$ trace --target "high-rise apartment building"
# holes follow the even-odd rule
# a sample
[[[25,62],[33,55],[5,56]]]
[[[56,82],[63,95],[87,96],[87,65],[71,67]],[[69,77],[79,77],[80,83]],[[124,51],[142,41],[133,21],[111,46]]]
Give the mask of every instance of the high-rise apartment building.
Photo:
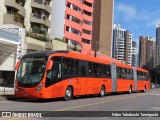
[[[24,26],[25,22],[24,24],[26,13],[26,9],[24,8],[25,2],[25,0],[1,0],[0,7],[0,25],[5,24],[12,24],[16,25],[20,27],[24,27]]]
[[[116,24],[114,25],[113,36],[113,46],[112,53],[112,57],[122,61],[123,62],[125,62],[125,64],[131,65],[132,61],[132,33],[129,33],[126,29],[122,29],[120,26],[120,24]]]
[[[160,24],[156,26],[156,61],[155,59],[156,63],[155,61],[157,67],[157,65],[160,65]]]
[[[51,1],[53,0],[1,0],[0,9],[0,61],[0,83],[2,80],[6,80],[6,77],[11,78],[12,82],[14,81],[14,75],[15,65],[17,61],[20,57],[27,52],[34,51],[38,50],[53,49],[53,44],[48,40],[45,38],[50,35],[51,15],[51,10],[52,12],[51,5],[52,7]],[[27,37],[26,35],[25,28],[27,32]]]
[[[51,18],[52,6],[52,0],[1,0],[0,9],[0,15],[1,19],[0,21],[0,25],[5,24],[10,24],[18,26],[26,29],[27,35],[26,39],[24,43],[25,51],[24,53],[31,52],[29,51],[43,50],[47,49],[51,50],[53,49],[53,45],[49,39],[47,39],[50,35]]]
[[[68,47],[69,47],[83,53],[90,54],[91,50],[92,33],[93,15],[93,6],[94,0],[53,0],[53,8],[52,19],[52,23],[51,28],[52,26],[51,34],[51,38],[61,38],[61,39],[65,38],[65,39],[68,43]]]
[[[41,34],[50,34],[51,18],[52,7],[52,3],[51,1],[53,0],[26,0],[25,6],[24,6],[26,10],[26,14],[25,25],[27,31]]]
[[[134,41],[132,41],[132,66],[137,66],[137,43]]]
[[[156,66],[156,41],[153,41],[153,68],[157,67]]]
[[[53,7],[51,33],[51,38],[60,38],[63,39],[64,37],[68,44],[68,47],[72,49],[77,49],[75,50],[81,52],[84,54],[91,55],[95,55],[93,54],[94,52],[92,51],[96,51],[100,50],[101,54],[111,55],[111,50],[112,30],[112,26],[113,6],[113,0],[83,0],[53,0]],[[101,46],[103,47],[98,47]]]
[[[149,69],[153,68],[154,64],[153,66],[154,62],[154,43],[151,37],[147,36],[149,37],[145,37],[141,36],[139,38],[139,66],[144,68]]]
[[[96,51],[97,50],[102,54],[106,55],[110,57],[112,57],[112,49],[113,33],[113,18],[114,0],[95,0],[94,3],[93,21],[93,26],[92,43],[92,50]]]

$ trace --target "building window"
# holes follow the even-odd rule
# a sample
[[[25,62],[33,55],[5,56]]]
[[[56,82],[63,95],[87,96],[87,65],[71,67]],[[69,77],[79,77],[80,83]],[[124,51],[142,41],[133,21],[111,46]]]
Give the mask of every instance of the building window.
[[[90,3],[84,0],[84,4],[90,7],[93,7],[92,3]]]
[[[83,13],[89,16],[92,16],[92,13],[85,10],[83,10]]]
[[[66,31],[73,33],[77,35],[81,36],[81,32],[78,30],[74,28],[72,28],[68,26],[66,26]]]
[[[90,40],[85,40],[87,39],[82,38],[82,42],[87,44],[91,44]]]
[[[91,22],[87,20],[83,19],[83,23],[87,24],[88,25],[92,25],[92,22]]]
[[[90,35],[92,35],[92,32],[88,30],[84,29],[83,28],[83,33]]]
[[[77,23],[81,25],[82,25],[81,19],[80,21],[78,18],[77,18],[68,14],[67,15],[67,19]]]
[[[80,13],[81,14],[82,14],[82,10],[78,7],[77,6],[72,4],[68,2],[67,4],[67,8],[68,7]]]

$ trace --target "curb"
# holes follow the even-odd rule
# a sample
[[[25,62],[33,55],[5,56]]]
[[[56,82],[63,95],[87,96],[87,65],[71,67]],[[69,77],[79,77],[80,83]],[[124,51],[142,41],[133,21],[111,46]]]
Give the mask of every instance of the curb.
[[[0,97],[0,101],[9,100],[13,100],[18,99],[15,95],[1,95]]]

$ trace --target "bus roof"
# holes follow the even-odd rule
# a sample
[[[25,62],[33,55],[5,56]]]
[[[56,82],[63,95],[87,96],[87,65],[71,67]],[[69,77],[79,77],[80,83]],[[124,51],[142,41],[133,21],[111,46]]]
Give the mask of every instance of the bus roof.
[[[37,51],[29,53],[23,56],[24,57],[28,57],[43,56],[50,56],[51,54],[60,53],[69,53],[69,54],[74,56],[78,56],[78,54],[81,55],[82,60],[83,59],[88,59],[86,60],[92,59],[91,62],[92,60],[94,61],[101,62],[99,61],[107,63],[115,62],[117,66],[121,67],[128,68],[132,69],[133,67],[134,66],[130,66],[122,63],[120,61],[110,57],[106,56],[101,59],[102,58],[96,57],[97,58],[90,56],[84,55],[80,53],[75,52],[66,50],[44,50],[42,51]],[[149,72],[147,70],[140,68],[136,67],[137,70],[145,72]],[[91,58],[88,58],[89,57]]]
[[[70,51],[64,50],[57,50],[59,51],[55,50],[57,51],[53,50],[45,50],[41,51],[37,51],[29,53],[28,53],[22,57],[25,57],[32,56],[30,57],[34,56],[32,57],[37,56],[48,56],[55,53],[67,53]]]

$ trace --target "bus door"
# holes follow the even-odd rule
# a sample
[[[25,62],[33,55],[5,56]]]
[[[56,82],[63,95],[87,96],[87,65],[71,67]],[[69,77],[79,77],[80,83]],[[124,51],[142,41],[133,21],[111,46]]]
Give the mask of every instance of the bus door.
[[[113,61],[111,64],[111,70],[112,84],[112,92],[116,92],[117,90],[117,72],[116,65]]]
[[[86,94],[87,88],[87,81],[88,77],[87,79],[88,73],[88,62],[86,61],[80,60],[79,63],[80,72],[80,76],[79,80],[81,85],[81,94]]]
[[[46,87],[51,87],[52,96],[55,97],[61,97],[63,94],[62,90],[63,86],[61,82],[62,80],[62,66],[61,57],[55,57],[51,59],[54,61],[52,62],[54,62],[51,70],[47,72],[47,74]]]
[[[133,67],[133,72],[134,84],[134,91],[138,90],[137,89],[137,72],[136,67]]]

